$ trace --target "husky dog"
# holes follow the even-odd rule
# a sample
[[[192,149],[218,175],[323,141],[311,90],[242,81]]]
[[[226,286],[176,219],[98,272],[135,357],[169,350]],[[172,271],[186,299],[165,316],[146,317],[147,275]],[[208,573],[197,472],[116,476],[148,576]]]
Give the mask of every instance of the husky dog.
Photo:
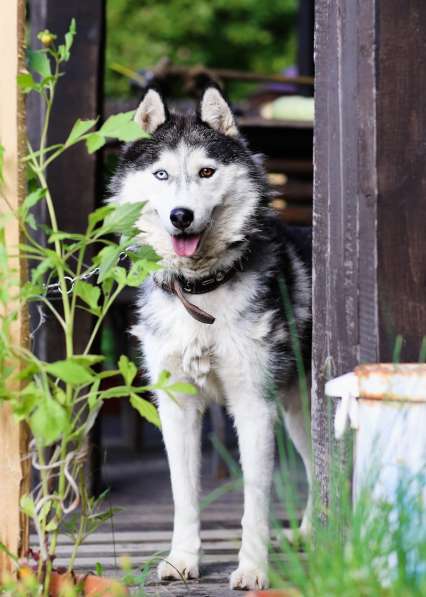
[[[175,381],[188,381],[198,389],[198,395],[179,395],[175,401],[158,391],[157,401],[170,470],[175,512],[171,552],[158,568],[159,579],[198,578],[201,549],[199,501],[200,439],[203,412],[209,400],[224,403],[233,418],[238,435],[244,482],[244,510],[238,568],[231,575],[230,584],[235,590],[267,587],[269,526],[268,509],[274,458],[274,424],[278,403],[282,405],[289,434],[301,455],[310,481],[310,445],[298,393],[294,343],[295,337],[308,363],[311,316],[310,274],[299,247],[279,219],[268,207],[269,192],[261,162],[252,155],[240,134],[229,106],[218,88],[211,84],[203,94],[196,114],[171,114],[156,89],[147,90],[134,118],[151,137],[125,146],[112,187],[113,200],[124,202],[147,201],[138,225],[141,242],[151,245],[162,259],[162,269],[146,281],[141,291],[138,307],[139,321],[135,331],[142,344],[146,365],[153,382],[165,368]],[[302,531],[308,530],[310,499],[302,523]]]

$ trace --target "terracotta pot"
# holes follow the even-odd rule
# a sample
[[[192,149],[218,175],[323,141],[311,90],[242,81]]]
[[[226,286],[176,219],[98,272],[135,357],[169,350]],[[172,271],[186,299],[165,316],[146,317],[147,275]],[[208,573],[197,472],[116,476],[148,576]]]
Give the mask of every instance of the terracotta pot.
[[[50,597],[60,597],[60,592],[68,586],[72,586],[76,584],[81,584],[84,597],[124,597],[129,595],[128,589],[115,579],[107,578],[93,575],[81,576],[77,577],[73,574],[61,573],[54,571],[52,574],[50,586]]]
[[[124,597],[130,594],[129,593],[128,589],[118,581],[114,579],[96,576],[94,575],[89,575],[85,577],[83,585],[84,589],[84,595],[88,597]]]

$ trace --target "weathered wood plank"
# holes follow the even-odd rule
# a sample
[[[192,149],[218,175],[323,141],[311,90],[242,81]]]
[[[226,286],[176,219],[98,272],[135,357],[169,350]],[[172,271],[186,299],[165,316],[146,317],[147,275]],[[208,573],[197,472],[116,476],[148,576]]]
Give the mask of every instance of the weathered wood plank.
[[[330,431],[331,416],[322,390],[328,374],[338,375],[352,369],[357,362],[392,361],[396,335],[402,335],[403,345],[399,359],[417,361],[422,338],[426,332],[425,268],[426,238],[424,233],[426,180],[424,131],[426,127],[426,106],[423,100],[426,90],[426,74],[422,66],[426,59],[426,5],[419,0],[411,0],[402,12],[397,0],[333,1],[320,0],[317,4],[316,43],[316,99],[313,292],[314,301],[313,392],[313,435],[316,471],[323,499],[327,503],[330,454],[334,446]]]
[[[25,12],[25,0],[11,0],[0,4],[0,55],[2,59],[2,92],[0,96],[0,143],[5,147],[4,164],[4,185],[2,190],[13,210],[17,210],[24,195],[24,170],[20,161],[25,152],[24,107],[23,100],[17,86],[16,78],[23,65],[23,55]],[[20,497],[25,490],[29,480],[27,468],[23,466],[22,457],[26,448],[26,435],[24,427],[17,424],[8,406],[2,406],[0,412],[0,538],[13,554],[20,553],[27,543],[27,526],[20,513],[19,506]],[[18,223],[13,217],[6,225],[5,234],[8,253],[16,255],[20,236]],[[26,320],[22,311],[12,329],[12,341],[19,346],[25,345],[27,341]],[[25,273],[25,265],[17,256],[9,260],[10,268],[16,271],[17,283]],[[11,568],[11,561],[0,550],[0,575]],[[0,212],[10,212],[1,198],[0,199]],[[14,303],[10,307],[15,310],[20,304]]]
[[[378,200],[377,207],[378,293],[380,320],[380,357],[382,361],[391,361],[396,335],[401,334],[404,340],[400,357],[403,362],[418,360],[421,338],[426,335],[426,237],[425,233],[426,211],[426,146],[425,141],[426,119],[426,72],[424,66],[426,62],[426,3],[421,0],[408,0],[401,11],[401,3],[396,0],[382,0],[378,2],[377,25],[381,37],[377,57],[378,64],[377,81],[377,154]]]
[[[316,113],[314,157],[313,268],[313,362],[312,435],[314,447],[315,471],[322,501],[327,506],[329,498],[330,466],[332,452],[337,457],[337,445],[333,438],[332,425],[333,405],[328,402],[324,394],[324,384],[327,379],[350,370],[362,359],[376,360],[377,351],[377,313],[375,300],[376,274],[375,202],[377,193],[375,183],[374,94],[375,90],[374,57],[374,0],[358,3],[351,0],[321,1],[316,3],[316,36],[315,41],[316,63]]]

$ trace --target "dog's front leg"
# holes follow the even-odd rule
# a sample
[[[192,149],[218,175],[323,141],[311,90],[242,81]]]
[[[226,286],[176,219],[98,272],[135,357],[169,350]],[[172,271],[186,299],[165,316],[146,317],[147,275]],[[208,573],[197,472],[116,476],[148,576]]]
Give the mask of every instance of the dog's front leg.
[[[199,508],[200,445],[201,425],[203,409],[203,402],[201,397],[188,396],[177,396],[176,402],[167,396],[159,395],[158,403],[163,435],[169,463],[174,504],[174,525],[172,543],[170,554],[159,564],[158,573],[160,580],[165,579],[195,578],[199,577],[200,535]]]
[[[260,396],[254,395],[252,390],[240,387],[235,400],[231,400],[230,408],[234,417],[238,435],[241,461],[244,479],[244,512],[242,520],[242,542],[239,554],[239,565],[237,570],[232,573],[230,581],[231,589],[249,589],[266,588],[268,583],[269,510],[270,493],[274,458],[274,433],[275,405]]]

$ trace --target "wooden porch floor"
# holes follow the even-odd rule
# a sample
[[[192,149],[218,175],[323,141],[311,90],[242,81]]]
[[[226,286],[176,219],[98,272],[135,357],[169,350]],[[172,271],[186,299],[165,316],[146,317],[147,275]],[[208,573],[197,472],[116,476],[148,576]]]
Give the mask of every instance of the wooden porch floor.
[[[157,596],[228,597],[240,594],[229,589],[228,581],[230,574],[237,564],[237,556],[241,537],[242,497],[241,487],[226,490],[229,480],[219,482],[212,479],[210,459],[207,455],[203,459],[202,500],[202,526],[203,556],[199,581],[162,583],[157,580],[155,568],[159,558],[166,556],[170,545],[173,515],[172,500],[166,458],[161,454],[147,456],[121,453],[104,467],[104,483],[112,489],[107,504],[124,509],[115,515],[112,523],[107,523],[81,547],[75,570],[87,571],[94,570],[97,562],[101,562],[106,575],[120,576],[120,557],[125,555],[130,557],[135,574],[139,573],[146,563],[152,561],[152,566],[143,590],[132,589],[132,593],[139,595]],[[306,486],[302,470],[297,466],[290,473],[291,482],[297,493],[298,504],[302,510],[305,502]],[[273,499],[272,512],[280,525],[288,526],[288,518],[276,495]],[[60,542],[59,557],[56,561],[57,566],[66,565],[71,546],[68,538],[62,537]]]

